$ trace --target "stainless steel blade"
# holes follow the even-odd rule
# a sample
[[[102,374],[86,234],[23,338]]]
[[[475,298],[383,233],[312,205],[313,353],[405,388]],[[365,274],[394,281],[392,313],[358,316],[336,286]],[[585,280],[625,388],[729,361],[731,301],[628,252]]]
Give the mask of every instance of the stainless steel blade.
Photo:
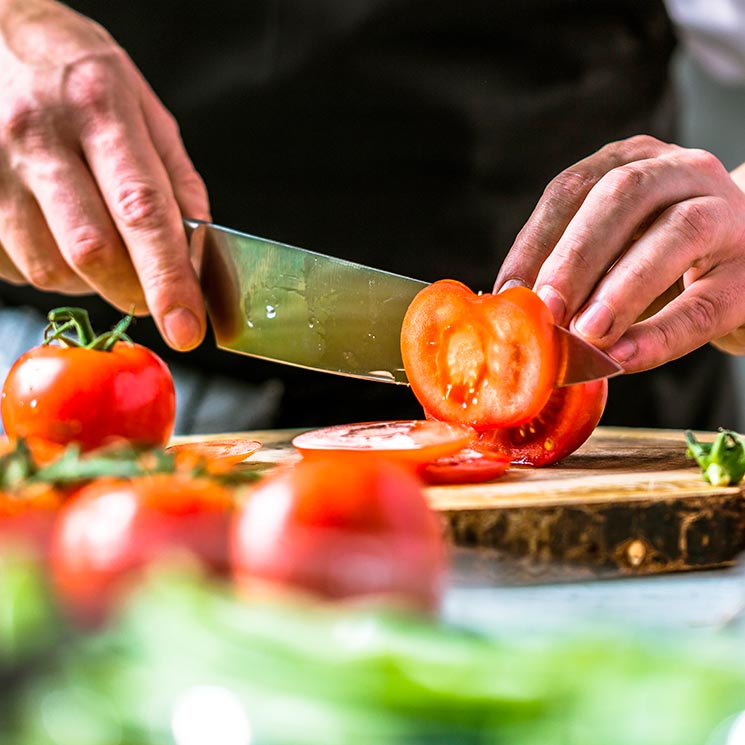
[[[556,326],[558,340],[560,345],[559,370],[555,387],[559,387],[604,378],[612,377],[624,373],[623,368],[615,360],[580,337],[561,327]]]
[[[400,349],[400,334],[402,319],[412,299],[427,283],[198,221],[186,220],[193,256],[201,256],[201,282],[218,347],[260,358],[337,374],[378,381],[407,384]]]
[[[428,283],[199,221],[186,219],[185,224],[193,256],[199,260],[201,282],[217,344],[224,349],[284,364],[382,382],[408,384],[400,350],[401,322],[412,299]],[[624,370],[606,354],[565,329],[556,326],[560,347],[557,387],[620,374]]]

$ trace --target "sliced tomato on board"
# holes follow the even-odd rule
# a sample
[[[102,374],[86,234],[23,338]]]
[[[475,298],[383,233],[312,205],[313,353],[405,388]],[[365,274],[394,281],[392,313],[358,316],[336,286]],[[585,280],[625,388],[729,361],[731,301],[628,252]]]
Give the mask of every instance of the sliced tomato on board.
[[[515,287],[498,294],[477,294],[458,281],[441,280],[425,288],[414,298],[404,318],[401,334],[401,346],[404,365],[413,392],[426,411],[438,420],[469,425],[481,431],[522,424],[535,417],[548,402],[556,379],[559,349],[551,313],[535,293],[525,287]]]
[[[337,425],[309,431],[296,436],[291,444],[307,459],[326,455],[330,452],[351,452],[376,456],[384,455],[388,459],[417,466],[459,452],[476,438],[476,432],[470,427],[445,422],[424,420],[395,420]]]
[[[512,463],[539,466],[547,466],[566,457],[576,450],[588,439],[601,419],[607,399],[608,389],[607,379],[588,382],[554,389],[549,401],[539,414],[527,423],[514,427],[497,429],[482,433],[479,438],[479,447],[487,448],[508,458]]]
[[[483,483],[495,480],[503,475],[507,470],[510,464],[510,458],[500,453],[475,447],[468,447],[452,455],[441,457],[420,467],[418,473],[424,482],[430,485],[449,485]]]
[[[175,455],[178,462],[183,464],[205,462],[210,470],[217,470],[228,469],[238,464],[260,449],[263,444],[259,441],[247,438],[231,437],[179,442],[166,447],[166,452]]]

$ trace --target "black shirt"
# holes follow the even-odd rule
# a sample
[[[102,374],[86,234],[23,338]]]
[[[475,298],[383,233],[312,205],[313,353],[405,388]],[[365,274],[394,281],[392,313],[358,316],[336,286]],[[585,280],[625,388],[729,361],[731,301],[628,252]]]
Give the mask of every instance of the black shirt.
[[[126,3],[78,0],[69,4],[102,23],[130,54],[179,123],[187,149],[208,186],[216,223],[426,280],[456,277],[476,290],[490,290],[503,258],[548,181],[564,168],[612,140],[643,132],[674,140],[674,103],[667,71],[675,39],[660,1],[530,0],[499,4],[488,0],[223,0],[210,3],[169,0],[131,0]],[[419,407],[408,389],[302,371],[217,351],[209,340],[186,356],[166,349],[149,321],[139,321],[134,334],[166,357],[250,381],[281,377],[286,383],[285,400],[275,424],[290,426],[421,415]],[[688,391],[680,401],[676,380],[693,377],[727,392],[721,355],[708,348],[662,369],[613,381],[604,423],[652,426],[720,427],[717,400],[733,413],[729,397]],[[32,302],[47,310],[53,304],[48,295],[3,287],[5,302]],[[101,326],[118,314],[93,298],[90,310]]]

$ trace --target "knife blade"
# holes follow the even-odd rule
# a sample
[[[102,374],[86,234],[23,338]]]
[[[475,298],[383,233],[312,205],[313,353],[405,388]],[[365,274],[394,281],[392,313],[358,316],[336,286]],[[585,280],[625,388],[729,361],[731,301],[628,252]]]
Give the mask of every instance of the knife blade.
[[[184,219],[192,255],[199,258],[200,279],[216,342],[221,349],[299,367],[381,382],[408,384],[400,350],[400,332],[403,318],[412,299],[429,283],[197,220]],[[560,353],[557,387],[619,374],[623,370],[611,357],[557,325]]]

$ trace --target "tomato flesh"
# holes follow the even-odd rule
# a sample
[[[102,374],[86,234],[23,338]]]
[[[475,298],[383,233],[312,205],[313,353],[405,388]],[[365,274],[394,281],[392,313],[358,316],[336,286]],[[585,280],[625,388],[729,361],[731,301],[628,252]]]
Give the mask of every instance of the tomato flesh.
[[[328,600],[380,597],[429,611],[439,604],[446,565],[440,522],[427,505],[421,483],[411,469],[384,458],[352,453],[333,453],[298,462],[293,468],[270,475],[253,488],[236,515],[231,537],[231,556],[237,582],[248,594],[271,587],[292,588]]]
[[[423,407],[437,420],[469,425],[480,431],[521,424],[536,416],[548,401],[556,378],[558,362],[558,346],[552,317],[549,310],[536,294],[524,287],[515,287],[498,294],[476,294],[464,285],[452,280],[442,280],[427,287],[415,297],[408,309],[402,325],[401,344],[403,361],[412,390]]]
[[[600,421],[607,401],[608,387],[607,378],[555,389],[543,410],[529,422],[515,427],[498,429],[482,433],[479,438],[479,446],[490,449],[507,457],[512,463],[536,466],[545,466],[558,462],[578,449],[590,436]]]
[[[292,444],[306,459],[336,453],[353,453],[378,457],[384,455],[390,459],[416,466],[457,452],[474,440],[476,435],[472,428],[450,423],[424,420],[397,420],[389,421],[356,423],[347,425],[336,425],[303,433],[293,439]]]

